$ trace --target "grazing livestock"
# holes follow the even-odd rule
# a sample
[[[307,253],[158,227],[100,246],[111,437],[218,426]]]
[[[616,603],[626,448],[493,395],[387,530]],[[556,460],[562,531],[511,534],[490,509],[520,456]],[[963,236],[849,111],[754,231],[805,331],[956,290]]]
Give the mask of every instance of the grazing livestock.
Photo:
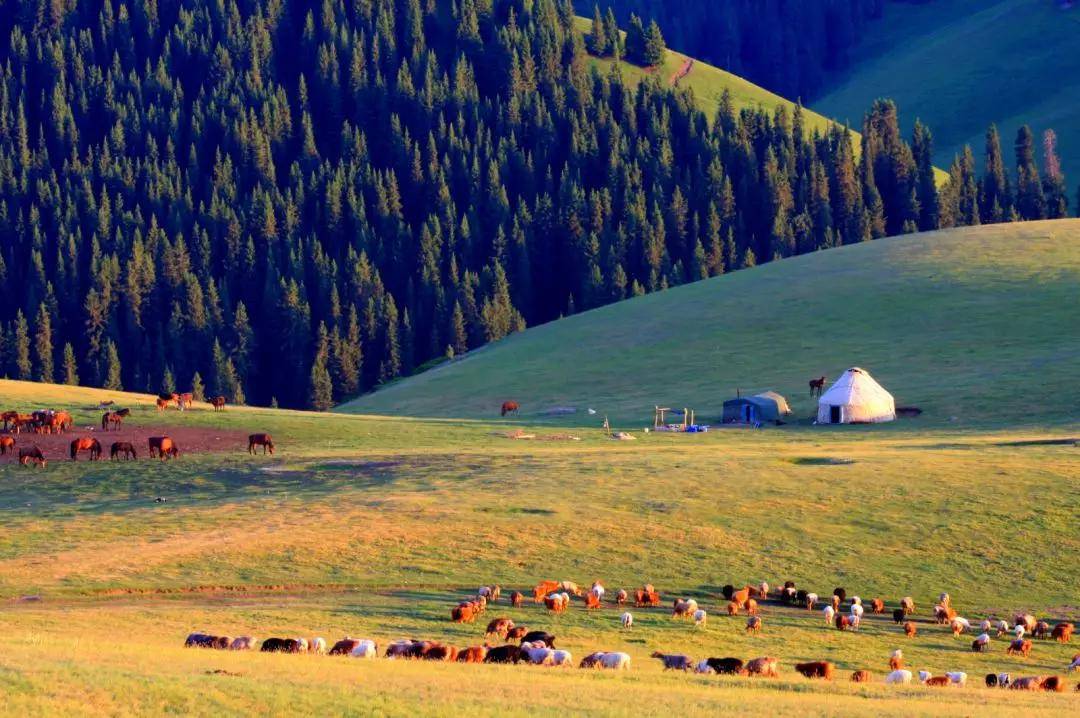
[[[101,427],[102,431],[107,431],[111,429],[120,430],[124,419],[127,414],[117,411],[119,412],[107,412],[102,415],[101,420]]]
[[[852,625],[851,617],[842,614],[835,616],[835,625],[838,630],[843,631],[851,629]]]
[[[906,616],[915,612],[915,604],[912,597],[908,596],[902,598],[900,602],[900,606]]]
[[[729,601],[732,600],[735,590],[733,585],[729,584],[723,586],[721,590],[721,594],[723,595],[724,599]]]
[[[492,635],[496,635],[505,640],[509,632],[514,626],[513,620],[507,617],[501,617],[490,620],[485,632],[485,636]]]
[[[90,437],[81,437],[70,442],[70,456],[72,461],[76,461],[78,453],[84,451],[89,452],[89,460],[94,461],[99,460],[102,452],[102,447],[100,443],[97,439]]]
[[[624,589],[620,589],[616,595],[616,603],[619,607],[625,605],[628,599],[628,592]]]
[[[675,599],[673,606],[672,618],[687,618],[691,616],[694,611],[698,610],[698,605],[695,599]]]
[[[274,453],[274,443],[270,435],[266,433],[255,433],[248,436],[248,452],[253,455],[257,453],[256,451],[257,447],[262,447],[264,455],[268,452],[272,456]]]
[[[477,595],[482,597],[491,602],[496,602],[501,595],[501,587],[497,585],[493,585],[489,586],[482,586],[477,590]]]
[[[170,437],[166,436],[148,437],[148,443],[149,455],[151,458],[158,457],[163,461],[169,458],[178,458],[180,453],[177,445]]]
[[[904,664],[903,654],[901,649],[897,649],[892,652],[889,661],[889,666],[891,670],[896,670],[902,668]]]
[[[585,596],[585,609],[597,609],[601,608],[601,598],[602,594],[599,593],[594,589],[588,592]]]
[[[509,630],[505,640],[510,641],[521,641],[527,633],[527,628],[523,626],[516,626]]]
[[[554,666],[561,666],[572,667],[573,659],[571,652],[564,650],[554,650],[552,653],[552,660],[551,664]]]
[[[661,605],[661,598],[659,594],[653,590],[639,589],[635,592],[635,607],[641,608],[648,607],[656,607]]]
[[[1036,618],[1030,614],[1017,614],[1014,619],[1014,625],[1023,626],[1026,632],[1031,632],[1035,629],[1037,622]]]
[[[935,621],[939,624],[949,624],[956,616],[955,610],[950,607],[938,604],[934,608],[934,613]]]
[[[14,453],[15,447],[15,440],[12,436],[4,434],[6,435],[0,435],[0,455],[5,455],[9,453]]]
[[[744,667],[744,662],[740,659],[732,657],[725,657],[721,658],[711,657],[705,660],[715,673],[723,675],[737,675],[741,673]]]
[[[903,625],[904,630],[905,634],[908,638],[912,638],[916,636],[917,632],[916,624],[911,621],[905,621]]]
[[[692,617],[694,622],[697,627],[702,627],[706,625],[707,619],[707,612],[703,609],[699,609],[694,612]]]
[[[489,648],[486,646],[476,646],[463,649],[458,654],[457,661],[465,663],[483,663],[488,655]]]
[[[806,593],[803,597],[802,602],[808,610],[813,610],[814,607],[818,600],[818,595],[815,593],[809,592],[811,593]]]
[[[569,605],[569,595],[565,593],[554,593],[544,598],[544,605],[549,610],[558,613],[564,612]]]
[[[957,671],[952,672],[946,672],[945,675],[951,683],[961,686],[966,685],[967,675],[965,672]]]
[[[751,616],[747,618],[746,629],[746,633],[755,634],[759,633],[762,625],[762,618],[759,616]]]
[[[402,658],[409,658],[412,653],[415,641],[400,639],[388,645],[384,656],[389,659]]]
[[[1044,678],[1040,683],[1040,689],[1044,691],[1055,692],[1063,692],[1065,689],[1065,681],[1059,676],[1054,675]]]
[[[1043,681],[1047,677],[1043,676],[1035,676],[1033,677],[1023,677],[1015,679],[1008,687],[1012,690],[1030,690],[1032,691],[1039,690]]]
[[[832,624],[836,613],[835,609],[830,605],[826,605],[823,609],[823,613],[826,624]]]
[[[769,584],[763,580],[759,585],[757,591],[758,591],[757,595],[760,600],[765,600],[768,598],[769,588]]]
[[[708,662],[708,659],[702,659],[695,665],[694,672],[696,674],[710,674],[714,673],[714,671]]]
[[[458,650],[456,647],[444,645],[440,643],[434,643],[425,647],[420,656],[423,660],[453,662],[457,660],[458,654]]]
[[[185,647],[192,647],[207,648],[221,650],[225,650],[229,648],[231,641],[230,637],[212,635],[203,633],[192,633],[185,640]]]
[[[951,598],[947,592],[942,592],[938,598],[938,604],[946,607],[951,605]]]
[[[472,602],[463,602],[451,609],[451,620],[456,623],[470,623],[474,621],[478,612],[476,604]]]
[[[730,600],[736,603],[741,607],[745,607],[750,598],[751,588],[748,586],[734,592]]]
[[[633,623],[633,615],[629,612],[624,612],[621,617],[621,624],[624,629],[628,629],[632,627]]]
[[[156,407],[159,412],[164,411],[169,406],[170,400],[164,398],[158,397],[156,400]]]
[[[778,660],[774,657],[760,657],[748,661],[743,669],[746,675],[765,677],[778,677]]]
[[[542,603],[544,598],[549,594],[560,589],[561,582],[557,581],[545,580],[535,586],[533,590],[534,600],[535,603]]]
[[[234,651],[247,650],[253,650],[257,642],[258,642],[256,638],[251,636],[241,636],[233,639],[229,646],[229,649]]]
[[[314,637],[308,640],[307,652],[315,654],[325,654],[327,650],[327,645],[325,639],[321,637]]]
[[[999,675],[994,673],[989,673],[985,675],[984,682],[987,688],[991,688],[1002,687],[1006,686],[1000,686],[999,679]]]
[[[25,448],[19,448],[18,460],[21,465],[25,466],[31,463],[35,463],[42,468],[46,467],[47,462],[42,453],[41,449],[36,446]]]
[[[986,652],[989,650],[990,640],[989,634],[985,632],[981,634],[972,642],[971,647],[972,652]]]
[[[329,656],[350,655],[361,643],[360,639],[353,639],[347,637],[338,641],[332,646],[328,652]]]
[[[1012,641],[1006,651],[1007,656],[1008,655],[1020,654],[1024,659],[1028,657],[1032,648],[1032,641],[1028,639],[1019,638]]]
[[[628,654],[620,652],[595,652],[585,657],[578,666],[582,668],[596,668],[612,670],[627,670],[630,668],[631,658]]]
[[[752,616],[757,615],[758,611],[758,604],[755,599],[749,598],[745,603],[745,608],[748,614]]]
[[[740,604],[734,601],[730,601],[726,607],[727,612],[729,616],[734,616],[739,614]]]
[[[1067,643],[1071,642],[1071,638],[1075,630],[1074,624],[1070,622],[1063,622],[1055,625],[1052,630],[1051,635],[1053,639],[1061,643]]]
[[[260,652],[297,653],[304,652],[304,646],[301,639],[289,638],[268,638],[261,643]]]
[[[980,632],[987,633],[992,630],[993,624],[990,619],[984,619],[980,624]]]
[[[601,580],[595,580],[589,591],[597,593],[600,598],[602,599],[606,592],[606,590],[602,584]]]
[[[523,643],[529,643],[534,644],[538,642],[542,642],[550,648],[554,648],[556,637],[552,634],[538,630],[527,633],[523,638]]]
[[[652,658],[659,659],[662,663],[665,671],[670,670],[680,670],[684,672],[693,668],[694,662],[692,658],[684,654],[667,654],[656,651],[651,654]]]
[[[911,683],[913,677],[911,671],[903,669],[892,670],[885,678],[885,684],[898,684],[902,685]]]
[[[835,611],[839,611],[841,602],[840,597],[835,594],[831,596],[831,604],[834,610]]]
[[[377,655],[377,643],[371,639],[361,639],[355,647],[350,651],[349,655],[356,658],[374,659]]]
[[[1013,631],[1015,638],[1019,639],[1024,637],[1027,631],[1025,624],[1018,624],[1014,626]]]
[[[119,456],[125,460],[137,458],[135,449],[132,443],[128,442],[113,442],[110,448],[110,460],[117,460]]]
[[[835,667],[832,663],[825,661],[816,661],[812,662],[800,663],[795,665],[795,670],[806,677],[813,679],[817,678],[827,680],[832,680],[835,671]]]
[[[874,598],[871,602],[871,612],[875,614],[883,614],[885,611],[885,605],[883,600],[879,598]]]
[[[847,595],[845,589],[841,587],[834,588],[833,595],[839,599],[840,603],[843,603],[846,599]]]
[[[501,406],[501,416],[505,417],[508,414],[516,414],[519,412],[520,406],[518,402],[510,400],[503,402]]]
[[[895,624],[899,625],[903,622],[906,615],[903,609],[894,609],[892,616]]]
[[[997,626],[997,636],[1000,637],[1006,634],[1009,630],[1009,623],[1003,619],[998,621]]]
[[[929,687],[944,687],[950,685],[951,682],[947,676],[931,676],[924,671],[920,671],[920,682]]]
[[[524,598],[524,594],[518,591],[513,591],[510,595],[511,606],[517,608],[522,606]]]
[[[958,637],[963,633],[971,628],[970,623],[966,618],[958,617],[954,617],[950,624],[951,630],[954,637]]]
[[[209,403],[211,404],[215,411],[224,411],[226,400],[224,396],[217,396],[209,399]]]
[[[1070,672],[1077,670],[1080,670],[1080,654],[1075,654],[1067,670]]]
[[[511,663],[516,664],[522,660],[522,654],[520,646],[510,645],[505,645],[489,649],[483,660],[484,663],[488,663],[507,664]]]
[[[1032,631],[1032,637],[1039,639],[1043,639],[1050,635],[1051,628],[1047,621],[1038,621]]]
[[[870,682],[872,679],[872,674],[869,670],[863,669],[852,672],[851,679],[852,682],[861,683]]]

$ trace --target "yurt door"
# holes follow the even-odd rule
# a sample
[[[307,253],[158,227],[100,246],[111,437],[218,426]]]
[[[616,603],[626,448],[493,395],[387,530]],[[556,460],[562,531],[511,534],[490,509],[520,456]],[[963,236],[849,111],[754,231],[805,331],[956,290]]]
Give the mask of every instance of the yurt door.
[[[837,424],[842,423],[842,406],[830,406],[830,423]]]

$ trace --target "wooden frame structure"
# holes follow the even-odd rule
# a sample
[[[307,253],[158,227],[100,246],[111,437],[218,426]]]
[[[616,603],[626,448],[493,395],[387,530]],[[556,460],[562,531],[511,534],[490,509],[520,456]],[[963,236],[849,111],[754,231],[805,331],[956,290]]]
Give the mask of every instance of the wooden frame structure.
[[[694,409],[684,408],[681,411],[683,420],[681,424],[667,424],[665,420],[666,412],[679,413],[679,409],[674,409],[667,407],[659,407],[658,405],[654,407],[654,430],[661,431],[668,431],[675,430],[676,427],[681,427],[680,430],[685,431],[690,426],[694,424]]]

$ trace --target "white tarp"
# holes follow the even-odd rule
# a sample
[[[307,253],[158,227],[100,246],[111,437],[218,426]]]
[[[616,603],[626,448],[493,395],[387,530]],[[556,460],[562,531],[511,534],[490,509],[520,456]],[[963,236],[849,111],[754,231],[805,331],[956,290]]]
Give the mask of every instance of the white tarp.
[[[818,423],[871,423],[892,421],[896,418],[894,398],[864,370],[857,367],[849,369],[820,397],[817,418]]]

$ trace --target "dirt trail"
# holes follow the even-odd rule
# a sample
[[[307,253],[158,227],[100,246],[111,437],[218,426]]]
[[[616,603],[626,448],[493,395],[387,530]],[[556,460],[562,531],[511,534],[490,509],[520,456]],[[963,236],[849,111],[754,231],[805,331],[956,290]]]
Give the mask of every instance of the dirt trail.
[[[681,80],[690,74],[693,67],[694,61],[692,58],[686,58],[677,72],[674,73],[670,79],[669,84],[674,87],[678,87]]]

